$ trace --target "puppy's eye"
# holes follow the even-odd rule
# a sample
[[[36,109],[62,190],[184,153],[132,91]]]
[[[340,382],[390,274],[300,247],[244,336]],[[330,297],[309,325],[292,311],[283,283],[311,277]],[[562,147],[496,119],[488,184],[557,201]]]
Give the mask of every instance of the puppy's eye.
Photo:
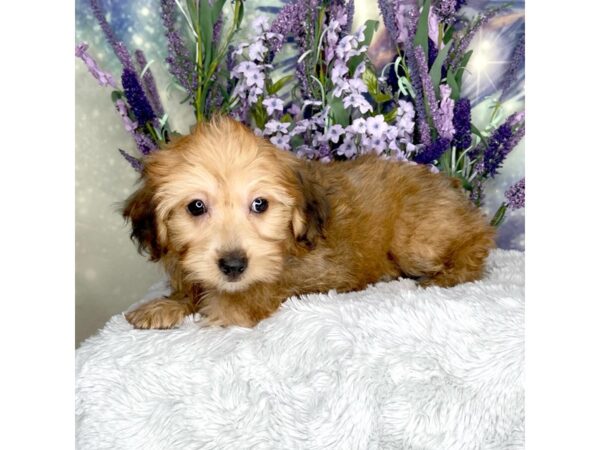
[[[268,202],[266,199],[262,198],[258,198],[254,199],[251,205],[251,211],[257,213],[262,213],[267,210],[268,206]]]
[[[205,214],[207,210],[205,205],[203,201],[201,200],[194,200],[188,204],[187,207],[188,211],[194,216],[199,216]]]

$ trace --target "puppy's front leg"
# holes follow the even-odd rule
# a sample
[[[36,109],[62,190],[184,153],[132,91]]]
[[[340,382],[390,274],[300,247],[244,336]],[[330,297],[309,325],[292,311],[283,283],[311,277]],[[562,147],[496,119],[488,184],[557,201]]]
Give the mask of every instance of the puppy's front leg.
[[[288,296],[283,290],[272,284],[259,284],[241,292],[209,292],[203,299],[201,308],[199,312],[205,316],[205,324],[216,326],[228,326],[232,325],[250,328],[273,314]]]
[[[136,328],[141,329],[167,329],[175,327],[181,323],[184,317],[195,312],[196,308],[194,301],[186,294],[179,292],[174,292],[171,296],[157,299],[151,301],[143,304],[137,308],[125,314],[126,320]]]

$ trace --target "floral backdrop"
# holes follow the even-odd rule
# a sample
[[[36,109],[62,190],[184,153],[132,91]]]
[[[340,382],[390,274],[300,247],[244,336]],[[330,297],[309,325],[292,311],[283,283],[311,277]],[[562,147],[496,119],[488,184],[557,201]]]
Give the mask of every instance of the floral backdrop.
[[[429,16],[429,54],[414,54],[414,61],[432,72],[437,53],[443,53],[442,34],[432,35],[431,30],[451,28],[444,21],[444,7],[460,5],[462,15],[478,24],[467,40],[469,28],[461,34],[450,51],[474,51],[463,75],[459,98],[452,99],[450,86],[424,83],[424,98],[435,97],[434,87],[443,100],[426,105],[432,115],[434,139],[424,135],[425,127],[418,127],[421,141],[433,141],[429,146],[413,147],[414,123],[419,120],[419,111],[403,100],[402,67],[393,63],[397,50],[395,43],[407,38],[399,17],[402,1],[355,1],[350,8],[334,10],[321,35],[326,71],[317,66],[316,76],[307,77],[299,89],[306,92],[303,102],[285,107],[277,89],[285,90],[284,81],[304,76],[288,72],[302,52],[305,62],[311,58],[310,52],[294,51],[276,31],[288,28],[299,13],[293,2],[257,2],[250,0],[243,2],[244,15],[241,29],[232,37],[235,51],[228,54],[227,66],[235,85],[235,101],[228,111],[249,124],[280,148],[293,150],[305,157],[324,160],[351,157],[363,149],[380,153],[385,157],[407,158],[423,163],[438,161],[437,167],[453,167],[457,159],[440,158],[436,148],[446,137],[460,148],[461,114],[469,113],[474,129],[491,128],[497,130],[489,136],[488,153],[505,145],[519,132],[520,111],[524,111],[524,3],[517,1],[507,7],[503,2],[482,0],[434,1],[436,16]],[[185,51],[180,41],[165,38],[165,29],[180,24],[173,19],[186,2],[163,2],[162,15],[159,0],[114,1],[110,0],[77,0],[76,11],[77,72],[76,83],[77,142],[76,177],[77,199],[77,300],[97,296],[126,297],[130,304],[142,290],[129,295],[124,292],[137,283],[144,288],[157,273],[140,265],[124,227],[119,226],[115,203],[123,200],[132,189],[136,176],[118,150],[135,166],[140,163],[124,145],[134,137],[138,150],[151,149],[153,136],[157,141],[173,130],[185,133],[205,111],[193,95],[198,87],[183,66],[164,62]],[[522,190],[517,182],[524,177],[524,139],[518,142],[500,166],[495,158],[486,158],[486,170],[497,172],[477,193],[477,180],[471,180],[472,195],[480,196],[482,207],[491,217],[503,202],[518,203]],[[499,228],[498,246],[524,250],[524,208],[509,213]],[[136,74],[127,70],[128,58],[147,70],[142,72],[142,82],[152,76],[155,93],[146,89],[148,108],[132,98],[145,95],[136,91]],[[111,99],[91,78],[88,69],[103,86],[123,86],[125,97]],[[223,24],[235,14],[227,1],[222,16],[214,25],[214,35],[225,33]],[[118,47],[114,53],[104,34],[136,51],[129,56]],[[335,118],[350,109],[371,115],[365,119]],[[228,102],[214,89],[205,104]],[[151,135],[134,131],[139,122],[157,123],[148,129]],[[444,122],[444,107],[454,111],[454,120]],[[274,50],[280,51],[279,64],[271,65]],[[367,50],[367,39],[369,66],[364,65],[361,53]],[[122,277],[121,281],[106,277],[110,270]],[[389,91],[392,84],[400,86],[402,93]],[[386,106],[395,95],[394,111]],[[498,98],[502,100],[502,115],[498,114]],[[300,26],[291,33],[307,33]],[[269,76],[282,81],[269,84]],[[286,14],[277,15],[286,4]],[[382,23],[377,28],[370,18]],[[442,79],[449,66],[442,67]],[[335,124],[326,122],[333,115]],[[466,135],[471,135],[467,121]],[[470,169],[460,173],[470,175]]]

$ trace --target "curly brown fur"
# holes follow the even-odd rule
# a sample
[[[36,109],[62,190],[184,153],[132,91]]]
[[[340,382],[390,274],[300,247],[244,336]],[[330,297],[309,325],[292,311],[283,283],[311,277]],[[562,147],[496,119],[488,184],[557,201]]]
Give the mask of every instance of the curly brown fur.
[[[363,289],[370,283],[401,276],[418,278],[423,285],[451,286],[481,278],[485,260],[494,243],[494,229],[480,212],[467,200],[455,181],[441,174],[432,174],[427,167],[408,163],[384,161],[373,156],[363,156],[351,161],[326,164],[300,160],[291,153],[279,150],[232,119],[217,118],[147,158],[139,189],[127,201],[123,215],[132,221],[132,235],[153,260],[160,260],[171,277],[173,293],[168,299],[158,299],[127,314],[127,319],[137,328],[167,328],[175,326],[189,313],[201,312],[209,324],[251,326],[268,317],[290,296],[335,289],[339,292]],[[234,279],[223,271],[219,261],[231,254],[245,256],[245,270]],[[193,216],[186,207],[194,200],[202,200],[208,209],[204,215]],[[261,214],[251,211],[252,200],[260,197],[268,200],[268,209]]]

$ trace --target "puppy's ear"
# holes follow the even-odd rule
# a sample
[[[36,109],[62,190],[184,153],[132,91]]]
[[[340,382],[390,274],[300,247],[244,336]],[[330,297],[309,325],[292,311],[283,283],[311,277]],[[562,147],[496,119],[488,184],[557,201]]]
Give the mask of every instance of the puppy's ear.
[[[126,200],[123,209],[122,214],[126,221],[130,221],[132,226],[131,239],[137,241],[138,247],[138,251],[142,253],[146,252],[152,261],[157,261],[165,252],[159,242],[157,230],[155,208],[152,190],[144,184]]]
[[[296,176],[298,184],[298,193],[297,204],[292,214],[292,229],[297,242],[301,245],[309,249],[314,248],[319,238],[325,238],[325,231],[330,212],[330,205],[327,199],[324,188],[310,172],[309,168],[303,166],[296,171]]]

